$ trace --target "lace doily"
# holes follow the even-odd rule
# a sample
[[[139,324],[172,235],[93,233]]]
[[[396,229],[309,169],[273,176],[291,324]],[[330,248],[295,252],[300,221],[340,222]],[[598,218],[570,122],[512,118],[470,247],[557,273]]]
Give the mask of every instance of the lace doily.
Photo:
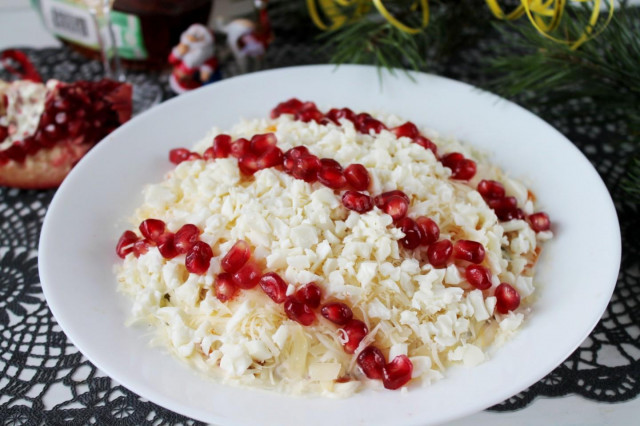
[[[37,266],[38,238],[44,215],[55,191],[22,191],[0,187],[0,356],[0,417],[5,425],[42,424],[199,424],[141,398],[106,377],[80,354],[57,325],[46,304],[39,281]],[[567,119],[560,110],[549,121],[584,152],[604,179],[615,201],[623,235],[623,255],[620,275],[614,295],[603,317],[589,337],[564,363],[534,386],[490,409],[500,411],[508,411],[522,408],[539,396],[555,397],[570,394],[577,394],[596,401],[617,402],[635,398],[640,391],[640,270],[639,217],[637,207],[628,201],[620,186],[625,163],[631,156],[632,146],[608,144],[604,142],[624,140],[624,128],[616,125],[599,128],[587,117],[580,121]],[[99,62],[86,60],[67,49],[25,50],[44,79],[55,78],[68,81],[99,78],[102,72]],[[314,46],[294,45],[276,41],[262,65],[270,68],[324,62]],[[476,71],[481,52],[465,52],[464,59],[440,65],[436,72],[474,84],[481,84]],[[135,83],[159,85],[169,97],[166,77],[133,74],[129,76]],[[233,66],[222,71],[232,75]]]

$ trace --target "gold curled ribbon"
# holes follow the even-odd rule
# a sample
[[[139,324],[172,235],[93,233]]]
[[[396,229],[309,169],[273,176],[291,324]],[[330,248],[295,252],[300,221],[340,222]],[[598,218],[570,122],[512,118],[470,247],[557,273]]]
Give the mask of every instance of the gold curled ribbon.
[[[428,0],[417,0],[411,5],[411,9],[415,11],[419,7],[421,11],[421,23],[419,27],[411,27],[403,23],[391,14],[391,12],[384,5],[382,0],[307,0],[307,6],[312,20],[317,27],[323,30],[334,30],[339,28],[350,20],[360,17],[365,14],[370,10],[370,5],[373,4],[381,15],[391,24],[402,31],[411,34],[417,34],[428,25],[429,17],[429,13]],[[354,10],[353,14],[350,18],[344,14],[341,9],[343,7],[352,7],[357,6]],[[326,24],[320,16],[320,11],[330,22]]]
[[[608,4],[609,11],[606,20],[600,29],[594,33],[593,31],[599,19],[601,11],[602,0],[571,0],[577,3],[594,3],[587,26],[576,40],[571,41],[554,37],[550,33],[557,28],[561,21],[565,8],[567,5],[567,0],[521,0],[521,4],[506,15],[497,0],[485,0],[491,12],[499,19],[506,20],[515,20],[526,14],[529,20],[539,33],[548,38],[556,42],[568,45],[573,50],[575,50],[587,41],[595,37],[603,31],[612,19],[614,11],[614,5],[613,0],[604,1]]]

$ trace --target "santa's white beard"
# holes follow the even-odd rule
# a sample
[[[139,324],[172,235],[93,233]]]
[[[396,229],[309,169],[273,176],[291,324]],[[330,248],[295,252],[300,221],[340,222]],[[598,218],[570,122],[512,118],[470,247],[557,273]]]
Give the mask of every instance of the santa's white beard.
[[[180,58],[185,66],[192,68],[197,68],[201,66],[204,62],[213,56],[214,50],[213,45],[197,46],[189,45],[189,51]]]

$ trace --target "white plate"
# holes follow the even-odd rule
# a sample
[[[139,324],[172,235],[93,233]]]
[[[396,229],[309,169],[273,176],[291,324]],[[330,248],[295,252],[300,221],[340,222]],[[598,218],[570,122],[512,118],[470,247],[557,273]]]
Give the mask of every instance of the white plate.
[[[566,138],[540,119],[516,105],[462,83],[430,75],[414,74],[415,83],[400,72],[396,78],[385,74],[382,87],[375,68],[354,66],[314,66],[273,70],[226,80],[162,104],[119,128],[96,147],[74,169],[54,197],[44,223],[40,241],[39,267],[44,293],[52,311],[65,333],[87,358],[121,384],[160,405],[193,418],[225,425],[427,424],[455,419],[496,404],[538,381],[560,363],[586,338],[604,311],[616,281],[620,257],[620,233],[615,210],[605,186],[592,166]],[[141,190],[144,184],[160,181],[171,166],[166,159],[169,148],[193,145],[213,124],[225,130],[242,117],[264,117],[279,102],[294,96],[324,106],[348,106],[357,111],[374,110],[393,113],[491,152],[491,160],[515,176],[527,180],[554,223],[556,238],[545,246],[536,281],[541,284],[533,312],[521,331],[487,362],[472,369],[459,368],[448,371],[446,378],[427,388],[412,389],[407,393],[388,391],[362,393],[347,399],[299,398],[220,385],[202,376],[158,348],[149,348],[149,331],[124,327],[129,305],[117,292],[112,267],[118,261],[113,248],[123,228],[122,221],[142,201]]]

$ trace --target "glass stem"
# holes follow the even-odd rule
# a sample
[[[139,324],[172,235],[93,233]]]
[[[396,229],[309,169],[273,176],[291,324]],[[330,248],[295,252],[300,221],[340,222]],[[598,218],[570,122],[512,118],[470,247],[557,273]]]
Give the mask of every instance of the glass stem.
[[[117,50],[115,35],[110,18],[110,7],[108,1],[104,1],[101,10],[101,14],[95,7],[90,7],[89,10],[96,27],[98,39],[101,51],[105,77],[117,81],[124,82],[126,79]]]

